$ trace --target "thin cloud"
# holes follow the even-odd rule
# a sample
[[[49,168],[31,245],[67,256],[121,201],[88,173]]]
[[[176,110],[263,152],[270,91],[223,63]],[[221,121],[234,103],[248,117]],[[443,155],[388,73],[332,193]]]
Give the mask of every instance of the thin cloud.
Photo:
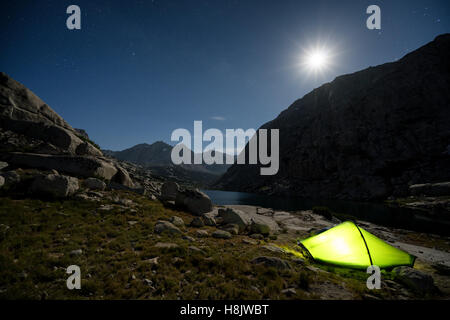
[[[220,121],[224,121],[227,119],[225,117],[219,116],[215,116],[211,117],[211,119]]]

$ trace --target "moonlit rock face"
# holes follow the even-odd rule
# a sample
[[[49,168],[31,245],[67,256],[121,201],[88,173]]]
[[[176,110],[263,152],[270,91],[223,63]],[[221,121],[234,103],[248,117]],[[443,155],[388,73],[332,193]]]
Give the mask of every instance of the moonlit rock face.
[[[280,167],[277,175],[260,177],[258,165],[234,165],[221,177],[215,186],[227,190],[295,196],[349,199],[384,199],[390,196],[401,197],[409,194],[408,185],[430,182],[441,182],[450,181],[450,157],[447,152],[450,139],[450,93],[448,89],[450,82],[450,63],[447,55],[450,50],[450,34],[445,34],[399,60],[338,77],[333,81],[325,84],[296,101],[276,118],[261,127],[266,129],[279,128]]]

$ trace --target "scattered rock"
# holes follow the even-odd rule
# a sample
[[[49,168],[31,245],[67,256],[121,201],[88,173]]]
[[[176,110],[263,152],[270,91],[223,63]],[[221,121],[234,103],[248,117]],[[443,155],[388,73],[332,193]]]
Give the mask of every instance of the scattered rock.
[[[212,237],[222,239],[230,239],[232,237],[231,233],[228,232],[223,230],[217,230],[212,233]]]
[[[171,261],[172,261],[173,264],[181,264],[184,260],[183,258],[177,257],[173,257]]]
[[[70,255],[75,256],[81,255],[83,253],[82,249],[77,249],[72,251],[71,250]]]
[[[190,226],[194,227],[199,228],[203,227],[205,225],[201,217],[196,217],[191,221]]]
[[[229,232],[234,235],[238,235],[239,233],[239,226],[236,224],[228,224],[224,226],[221,229],[226,231]]]
[[[263,236],[267,236],[270,234],[270,230],[269,226],[263,223],[257,223],[253,221],[250,227],[251,234],[252,233],[262,234]]]
[[[152,290],[156,289],[153,287],[153,283],[150,279],[144,278],[146,279],[143,279],[144,284],[148,285]]]
[[[0,189],[5,183],[5,178],[2,176],[0,176]]]
[[[6,168],[8,167],[8,163],[6,162],[0,161],[0,171],[1,171]]]
[[[99,192],[89,191],[85,193],[90,197],[103,198],[103,194]]]
[[[195,242],[195,239],[192,237],[187,235],[183,235],[183,237],[181,237],[185,240],[188,240],[190,242]]]
[[[259,244],[258,243],[258,242],[248,239],[244,238],[243,240],[242,238],[242,242],[246,244],[255,245]]]
[[[291,269],[291,267],[289,263],[285,260],[276,257],[260,256],[251,261],[251,263],[256,264],[262,264],[268,267],[274,267],[278,269]]]
[[[174,249],[179,247],[179,245],[174,243],[168,243],[158,242],[158,243],[154,245],[154,247],[159,248],[170,249]]]
[[[208,212],[212,211],[212,203],[209,197],[205,194],[197,189],[193,190],[187,188],[186,190],[178,192],[175,200],[175,204],[180,207],[186,208],[190,212],[197,215],[201,215]]]
[[[182,233],[180,229],[168,221],[160,220],[155,224],[154,231],[157,233],[161,233],[165,231],[167,231],[174,234],[178,234]]]
[[[416,269],[410,267],[404,266],[400,266],[402,267],[397,267],[392,270],[396,275],[396,279],[400,282],[412,289],[418,293],[423,295],[429,293],[435,292],[434,280],[430,275]]]
[[[204,251],[199,248],[195,246],[189,246],[188,249],[195,252],[202,253],[204,253],[202,252]]]
[[[60,175],[51,174],[44,176],[38,176],[32,184],[31,189],[32,194],[39,194],[47,196],[56,197],[65,197],[69,196],[73,194],[78,190],[79,186],[78,179],[73,177],[66,176]]]
[[[205,230],[196,230],[196,235],[199,237],[208,237],[209,235],[209,233]]]
[[[250,288],[259,294],[261,293],[261,292],[258,287],[254,286],[250,286]]]
[[[98,210],[103,211],[110,211],[114,209],[114,206],[110,204],[103,204],[105,205],[100,205],[100,208],[99,206]]]
[[[215,226],[217,225],[216,221],[214,217],[211,213],[205,213],[203,216],[203,220],[205,225],[208,226]]]
[[[271,245],[265,245],[261,247],[265,249],[273,252],[284,253],[284,250],[281,248],[277,246]]]
[[[158,261],[159,257],[155,257],[153,258],[142,261],[146,263],[147,263],[151,265],[158,265]]]
[[[255,234],[251,234],[249,237],[253,239],[259,240],[263,240],[264,238],[264,236],[263,235],[254,233]]]
[[[289,289],[285,289],[280,292],[284,294],[287,296],[291,296],[296,295],[297,292],[296,292],[295,288],[287,288]]]
[[[106,186],[106,184],[102,181],[100,179],[94,178],[91,177],[83,181],[83,186],[89,189],[94,190],[98,190],[102,191],[105,190]]]
[[[132,226],[138,223],[138,221],[128,221],[128,223],[131,227]]]
[[[170,220],[172,224],[178,227],[184,227],[185,225],[184,220],[181,218],[177,216],[172,216]]]

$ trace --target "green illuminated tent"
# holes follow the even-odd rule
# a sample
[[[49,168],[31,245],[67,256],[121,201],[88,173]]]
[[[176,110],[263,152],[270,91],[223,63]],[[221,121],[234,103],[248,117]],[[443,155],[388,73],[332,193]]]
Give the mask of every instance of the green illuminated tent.
[[[388,268],[398,266],[413,266],[415,257],[407,253],[388,244],[370,233],[359,227],[353,221],[347,221],[328,230],[304,240],[300,241],[301,245],[314,260],[325,263],[355,268],[366,268],[371,265],[375,265],[381,268]]]

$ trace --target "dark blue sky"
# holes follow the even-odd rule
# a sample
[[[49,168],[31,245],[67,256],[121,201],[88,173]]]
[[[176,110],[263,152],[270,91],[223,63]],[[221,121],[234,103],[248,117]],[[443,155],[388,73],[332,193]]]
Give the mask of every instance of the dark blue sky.
[[[312,1],[288,0],[266,1],[262,0],[172,1],[68,1],[16,0],[2,1],[0,13],[0,69],[30,88],[73,126],[86,129],[92,139],[105,148],[119,150],[144,142],[151,143],[157,140],[170,141],[171,132],[178,127],[192,130],[194,120],[203,120],[204,128],[256,128],[274,118],[294,101],[322,83],[333,80],[336,76],[397,59],[431,40],[441,33],[450,32],[450,1]],[[306,74],[298,65],[303,50],[318,42],[332,49],[334,65],[322,75],[314,77]],[[66,8],[72,4],[80,5],[82,15],[82,30],[71,31],[66,28]],[[375,3],[381,7],[381,31],[366,29],[366,7]],[[213,120],[215,116],[226,120]]]

